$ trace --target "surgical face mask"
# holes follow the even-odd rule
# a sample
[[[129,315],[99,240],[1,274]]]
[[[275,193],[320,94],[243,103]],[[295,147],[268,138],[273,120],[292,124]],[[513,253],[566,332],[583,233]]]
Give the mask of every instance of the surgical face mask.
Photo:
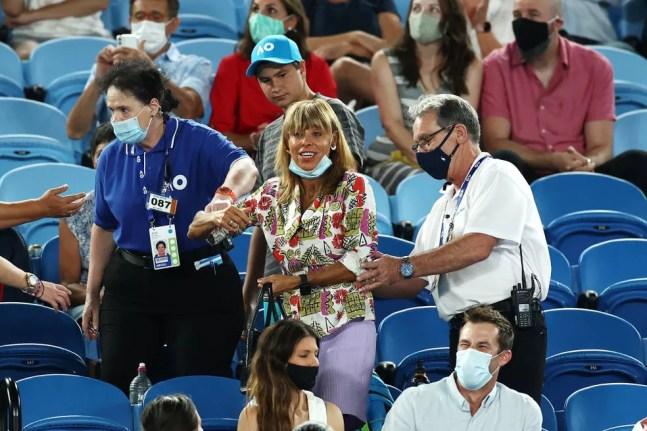
[[[332,166],[332,162],[330,158],[326,155],[324,155],[318,164],[313,170],[309,171],[303,169],[298,166],[294,160],[291,160],[289,167],[289,170],[294,174],[302,178],[307,179],[317,179],[322,175]]]
[[[513,30],[517,44],[523,58],[527,61],[531,60],[542,54],[548,47],[550,40],[549,25],[555,18],[546,22],[540,22],[525,18],[521,17],[512,20]]]
[[[436,148],[429,152],[416,152],[416,158],[418,163],[421,168],[434,178],[439,180],[443,180],[447,179],[450,164],[453,156],[458,149],[458,145],[456,145],[452,152],[448,155],[443,152],[441,148],[447,140],[454,130],[454,126],[451,126],[449,131],[443,140]]]
[[[455,370],[459,383],[466,389],[474,391],[480,389],[486,385],[492,377],[492,373],[490,373],[489,368],[491,360],[499,355],[493,355],[470,348],[465,350],[457,351],[456,356],[456,365]]]
[[[252,13],[250,16],[248,21],[251,37],[255,44],[257,43],[266,36],[279,35],[285,35],[285,29],[283,20],[277,19],[258,13]]]
[[[421,44],[428,44],[436,41],[442,38],[442,35],[439,28],[440,19],[438,16],[426,13],[417,13],[409,15],[409,29],[411,37],[417,42]]]
[[[138,119],[138,117],[144,108],[141,109],[135,117],[120,121],[111,121],[111,123],[115,136],[122,142],[126,144],[137,144],[141,142],[146,138],[152,120],[151,116],[149,123],[145,129],[140,126]]]
[[[289,377],[296,387],[302,390],[310,390],[314,387],[319,367],[317,366],[302,366],[290,363],[288,363],[287,366],[286,371]]]
[[[144,50],[150,54],[154,54],[158,52],[167,44],[168,40],[166,33],[166,22],[161,23],[152,21],[145,20],[138,22],[132,23],[131,29],[133,34],[135,34],[139,39],[144,41]]]

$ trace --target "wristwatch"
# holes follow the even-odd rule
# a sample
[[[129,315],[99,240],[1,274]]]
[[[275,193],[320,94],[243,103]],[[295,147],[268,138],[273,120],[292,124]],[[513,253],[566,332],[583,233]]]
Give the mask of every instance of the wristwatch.
[[[44,288],[42,282],[35,274],[26,272],[25,275],[26,287],[21,291],[32,296],[38,297],[42,296]]]
[[[414,265],[411,263],[409,255],[401,258],[400,271],[401,276],[405,279],[411,279],[414,273]]]
[[[482,25],[478,25],[474,27],[476,32],[479,33],[490,33],[491,31],[491,23],[487,21],[485,21]]]
[[[300,280],[299,288],[300,292],[300,295],[303,296],[310,295],[312,292],[312,285],[308,280],[307,274],[303,273],[304,274],[299,274]]]

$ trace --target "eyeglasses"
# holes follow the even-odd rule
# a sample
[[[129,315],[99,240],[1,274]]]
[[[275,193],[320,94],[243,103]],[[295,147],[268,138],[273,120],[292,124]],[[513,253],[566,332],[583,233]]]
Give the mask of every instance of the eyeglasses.
[[[439,133],[447,129],[454,129],[455,123],[447,126],[443,127],[436,131],[429,134],[424,135],[416,142],[411,147],[414,152],[418,152],[422,148],[428,147],[431,143],[434,137]]]

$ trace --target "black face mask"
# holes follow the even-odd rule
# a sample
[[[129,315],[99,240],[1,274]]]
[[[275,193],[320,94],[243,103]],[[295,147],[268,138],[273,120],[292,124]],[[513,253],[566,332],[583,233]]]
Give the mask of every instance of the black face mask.
[[[458,145],[456,145],[451,154],[447,155],[440,149],[452,133],[455,126],[452,126],[440,144],[434,149],[428,152],[416,152],[416,158],[418,163],[421,168],[434,178],[439,180],[443,180],[447,179],[448,172],[452,157],[458,149]]]
[[[539,22],[520,17],[513,20],[512,24],[515,37],[518,46],[524,59],[528,61],[542,54],[547,48],[549,44],[549,22]]]
[[[310,390],[314,387],[319,367],[317,366],[302,366],[290,363],[287,363],[286,371],[289,377],[295,385],[298,388],[302,390]]]

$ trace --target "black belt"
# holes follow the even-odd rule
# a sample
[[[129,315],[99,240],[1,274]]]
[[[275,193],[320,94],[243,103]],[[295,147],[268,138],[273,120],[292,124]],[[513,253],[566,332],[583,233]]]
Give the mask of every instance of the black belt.
[[[149,255],[144,255],[120,248],[117,248],[117,253],[127,262],[133,265],[146,269],[153,269],[153,258]],[[179,254],[180,258],[181,266],[188,265],[192,267],[194,261],[210,256],[221,253],[221,252],[214,248],[210,247],[206,247]]]

